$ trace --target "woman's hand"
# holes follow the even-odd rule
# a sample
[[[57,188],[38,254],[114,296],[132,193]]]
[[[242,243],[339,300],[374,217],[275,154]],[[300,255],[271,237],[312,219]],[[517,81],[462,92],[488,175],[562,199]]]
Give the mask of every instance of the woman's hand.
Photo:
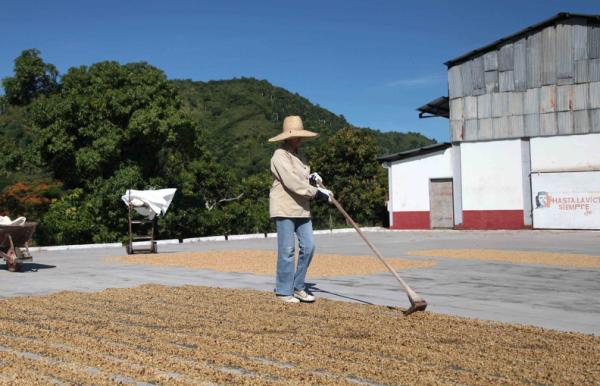
[[[314,186],[318,186],[322,185],[323,180],[319,174],[315,172],[314,172],[309,175],[309,181],[310,185]]]
[[[317,192],[315,196],[315,200],[318,202],[327,202],[331,203],[333,198],[333,192],[327,189],[321,187],[317,187]]]

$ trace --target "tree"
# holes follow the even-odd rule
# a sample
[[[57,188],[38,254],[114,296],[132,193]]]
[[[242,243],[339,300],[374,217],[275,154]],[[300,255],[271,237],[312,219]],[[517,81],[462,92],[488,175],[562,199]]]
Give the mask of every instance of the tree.
[[[172,187],[179,189],[168,218],[160,220],[163,224],[176,221],[177,238],[198,234],[202,217],[196,209],[205,207],[205,202],[214,200],[226,194],[230,185],[229,173],[216,163],[206,145],[206,134],[191,121],[181,108],[178,96],[162,71],[145,63],[120,64],[115,62],[101,62],[88,67],[71,68],[63,77],[60,89],[57,93],[39,98],[31,105],[31,117],[33,124],[34,148],[52,172],[54,178],[63,182],[65,188],[71,191],[64,200],[60,200],[50,207],[46,220],[51,224],[46,229],[72,229],[79,238],[78,242],[98,242],[116,240],[126,232],[126,209],[119,197],[128,188],[142,189]],[[76,202],[83,220],[70,215]],[[57,231],[61,238],[53,241],[64,241],[66,236]],[[86,220],[88,225],[93,232],[84,231]],[[175,232],[168,229],[164,236],[170,236]],[[47,239],[51,241],[51,232],[45,232]]]
[[[23,51],[20,56],[15,59],[14,73],[14,77],[7,77],[2,80],[2,84],[5,92],[5,98],[9,104],[22,106],[28,104],[35,98],[40,95],[47,95],[56,91],[58,87],[57,76],[58,78],[58,72],[55,66],[44,62],[40,55],[40,51],[36,49],[29,49]]]
[[[313,148],[308,154],[312,170],[318,172],[322,177],[327,187],[333,191],[336,198],[357,223],[363,225],[382,224],[386,218],[385,197],[387,189],[386,173],[376,159],[379,154],[379,150],[374,133],[363,129],[346,127],[337,132],[318,148]],[[317,227],[329,227],[329,215],[338,225],[344,220],[334,207],[327,205],[314,205],[314,216]]]

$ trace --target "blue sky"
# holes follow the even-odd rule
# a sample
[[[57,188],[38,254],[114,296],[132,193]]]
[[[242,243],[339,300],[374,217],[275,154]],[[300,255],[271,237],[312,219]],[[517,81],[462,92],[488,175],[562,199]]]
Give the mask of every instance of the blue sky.
[[[470,1],[362,1],[350,0],[260,1],[185,1],[181,0],[161,1],[74,1],[58,0],[47,2],[26,0],[14,1],[3,1],[0,17],[0,78],[12,75],[13,59],[25,48],[39,48],[45,61],[55,64],[62,74],[71,66],[87,65],[104,60],[116,60],[120,62],[145,61],[164,70],[169,78],[186,78],[203,81],[245,76],[263,79],[302,95],[337,114],[342,114],[354,125],[389,131],[417,131],[441,141],[448,140],[448,121],[442,118],[418,119],[417,107],[436,97],[447,94],[446,61],[549,17],[561,11],[600,14],[600,0]]]

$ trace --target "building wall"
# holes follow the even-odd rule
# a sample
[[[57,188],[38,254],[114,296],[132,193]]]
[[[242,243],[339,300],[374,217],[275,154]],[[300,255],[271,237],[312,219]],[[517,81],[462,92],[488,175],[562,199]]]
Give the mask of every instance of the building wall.
[[[442,151],[404,160],[392,162],[389,170],[390,190],[390,199],[387,207],[391,214],[390,228],[395,229],[430,229],[430,218],[429,181],[433,178],[452,178],[452,147]]]
[[[532,138],[530,141],[531,151],[531,168],[532,172],[553,172],[576,171],[600,171],[600,134],[588,134],[586,135],[579,135]]]
[[[532,172],[531,176],[533,215],[533,227],[541,229],[600,229],[600,134],[589,134],[585,135],[561,136],[543,138],[531,138],[531,146]]]
[[[508,41],[497,49],[484,53],[465,62],[452,66],[448,70],[451,138],[453,142],[590,133],[600,133],[600,25],[581,18],[572,18],[513,41]]]
[[[467,229],[519,229],[525,227],[524,216],[524,208],[522,156],[522,140],[510,140],[470,143],[461,143],[461,157],[463,221],[462,228]]]

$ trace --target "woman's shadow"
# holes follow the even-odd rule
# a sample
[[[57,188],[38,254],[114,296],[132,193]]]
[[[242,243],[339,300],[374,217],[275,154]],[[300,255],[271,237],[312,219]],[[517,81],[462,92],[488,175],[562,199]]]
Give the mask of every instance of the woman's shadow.
[[[51,265],[35,263],[22,263],[22,265],[18,273],[35,272],[36,272],[41,269],[49,269],[56,268],[56,266],[55,265]],[[4,266],[0,265],[0,269],[8,270],[8,267],[5,263]]]
[[[335,296],[341,298],[358,302],[363,304],[374,305],[374,303],[370,302],[360,299],[325,290],[318,287],[316,283],[305,283],[306,288],[308,292],[313,293],[322,293]]]

